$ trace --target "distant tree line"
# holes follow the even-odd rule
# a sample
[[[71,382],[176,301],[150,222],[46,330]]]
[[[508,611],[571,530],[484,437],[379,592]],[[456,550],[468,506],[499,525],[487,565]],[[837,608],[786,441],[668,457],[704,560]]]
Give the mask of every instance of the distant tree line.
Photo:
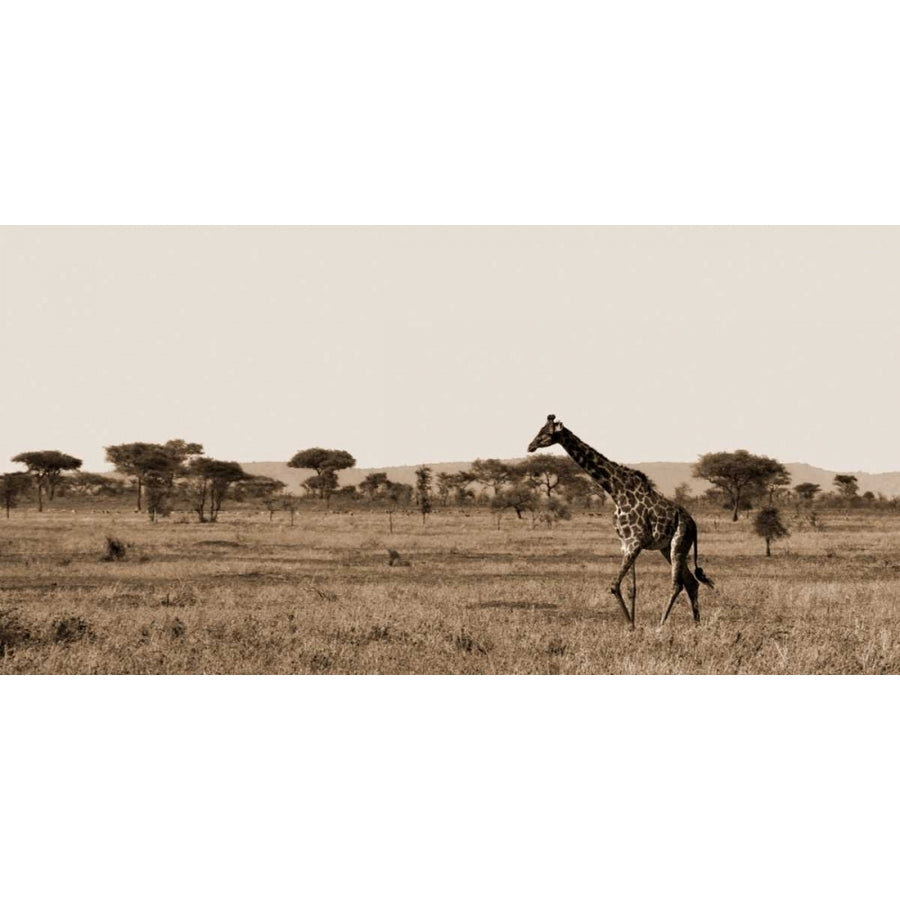
[[[727,507],[732,513],[732,519],[736,521],[739,513],[763,506],[773,506],[776,500],[783,504],[791,502],[808,507],[814,504],[827,508],[881,507],[894,509],[900,505],[900,500],[870,491],[860,494],[857,476],[850,474],[837,474],[832,478],[833,491],[823,491],[820,484],[805,481],[791,487],[791,478],[786,468],[776,460],[767,457],[751,455],[745,449],[730,453],[716,453],[703,455],[693,469],[694,476],[708,480],[713,486],[702,495],[702,499],[713,504]],[[676,489],[676,500],[688,501],[690,497],[689,487],[685,484]]]
[[[289,513],[292,521],[301,504],[358,504],[383,508],[389,513],[418,510],[425,522],[434,509],[477,507],[489,508],[497,517],[498,527],[505,512],[549,525],[571,516],[573,510],[589,511],[603,506],[607,497],[599,486],[566,455],[536,454],[514,464],[494,458],[476,459],[463,471],[436,473],[425,465],[415,471],[415,485],[391,481],[386,472],[369,472],[358,486],[340,486],[340,473],[357,465],[354,456],[346,450],[313,447],[298,451],[286,464],[292,468],[313,470],[302,483],[303,498],[288,493],[285,482],[264,476],[251,476],[236,462],[209,458],[200,443],[176,439],[161,443],[136,442],[106,446],[106,459],[114,466],[115,476],[81,472],[82,460],[56,450],[26,451],[11,458],[26,470],[0,474],[0,499],[7,515],[25,500],[35,500],[39,512],[61,494],[96,499],[120,497],[131,491],[137,511],[145,511],[153,522],[178,507],[192,510],[200,522],[216,522],[226,500],[265,509],[272,518],[277,511]],[[703,454],[693,468],[693,476],[709,481],[711,488],[695,498],[686,482],[675,487],[674,498],[681,505],[726,507],[734,522],[742,512],[768,510],[760,527],[774,540],[778,540],[778,507],[792,501],[796,508],[869,505],[896,508],[899,502],[866,492],[860,496],[856,475],[836,474],[833,492],[823,492],[818,484],[806,482],[791,487],[787,467],[773,458],[738,450]]]
[[[203,445],[175,438],[163,444],[141,442],[113,445],[105,448],[107,460],[112,464],[119,478],[78,471],[83,461],[58,451],[31,451],[19,454],[11,460],[25,465],[26,472],[6,473],[0,477],[0,489],[7,515],[22,499],[32,495],[36,496],[39,511],[44,511],[44,497],[49,503],[60,493],[88,497],[106,497],[119,496],[132,489],[137,511],[145,510],[152,521],[171,512],[175,503],[180,501],[188,504],[202,522],[216,522],[226,496],[239,496],[235,486],[240,484],[246,493],[258,496],[284,489],[283,483],[248,475],[238,463],[213,459],[203,456]]]

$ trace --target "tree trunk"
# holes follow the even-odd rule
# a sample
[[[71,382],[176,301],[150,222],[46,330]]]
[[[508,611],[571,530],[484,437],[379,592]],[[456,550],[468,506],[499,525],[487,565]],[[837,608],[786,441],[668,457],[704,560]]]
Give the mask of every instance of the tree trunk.
[[[204,482],[197,486],[197,499],[194,507],[195,511],[198,515],[198,520],[202,523],[206,521],[205,514],[204,515],[207,491],[207,486]]]
[[[141,477],[137,477],[136,484],[136,501],[137,499],[136,509],[139,513],[142,509],[141,497],[142,491],[142,481]]]
[[[8,495],[5,499],[6,518],[9,519],[10,517],[10,513],[11,499]]]
[[[732,522],[738,522],[738,513],[740,502],[740,492],[735,494],[734,501]]]
[[[766,556],[769,557],[771,556],[770,545],[770,538],[766,537],[765,541],[766,543]]]
[[[38,490],[39,512],[43,512],[43,503],[42,488],[42,484],[41,479],[37,481]]]
[[[393,511],[389,511],[389,530],[392,535],[393,533],[393,522],[392,518],[393,514]]]

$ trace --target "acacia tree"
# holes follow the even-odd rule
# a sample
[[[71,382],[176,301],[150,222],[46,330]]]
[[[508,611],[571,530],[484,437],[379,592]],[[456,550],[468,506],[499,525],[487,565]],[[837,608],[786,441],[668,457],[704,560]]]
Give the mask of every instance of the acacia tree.
[[[800,499],[807,502],[811,502],[820,490],[820,487],[817,483],[805,482],[798,485],[794,486],[794,490]]]
[[[116,471],[133,479],[136,495],[136,508],[139,512],[142,508],[142,490],[149,472],[156,491],[160,486],[161,453],[168,456],[174,469],[178,469],[190,458],[203,453],[203,447],[200,443],[187,442],[181,439],[171,439],[164,444],[141,442],[135,442],[109,446],[105,448],[107,460],[113,464]]]
[[[6,518],[10,518],[10,509],[17,506],[19,498],[30,489],[32,482],[32,476],[25,472],[11,472],[0,475],[0,493],[6,512]]]
[[[379,495],[385,491],[389,481],[387,474],[384,472],[376,472],[367,474],[359,485],[360,489],[370,501],[374,501]]]
[[[328,469],[324,469],[321,475],[313,475],[306,479],[302,484],[309,494],[316,495],[321,499],[324,498],[326,502],[326,506],[330,506],[330,497],[338,489],[338,475],[332,470]]]
[[[416,493],[417,503],[423,516],[423,524],[425,524],[427,515],[432,511],[431,493],[432,475],[431,467],[423,466],[415,470],[416,480]]]
[[[779,511],[774,507],[765,507],[759,511],[754,519],[754,532],[765,539],[766,553],[767,558],[771,556],[770,543],[790,535],[790,532],[781,521]]]
[[[414,490],[413,486],[406,483],[388,481],[385,490],[386,495],[391,502],[396,507],[401,506],[408,507],[413,501]]]
[[[171,509],[171,498],[175,488],[176,478],[186,473],[182,456],[166,445],[154,444],[144,444],[134,457],[135,471],[139,473],[139,481],[144,493],[146,510],[151,521],[155,522],[159,515],[168,515]]]
[[[789,495],[788,488],[791,482],[791,477],[787,469],[782,466],[782,471],[776,473],[769,479],[765,485],[765,489],[768,493],[768,501],[767,506],[772,507],[775,505],[776,497],[781,496],[785,497]]]
[[[573,479],[579,476],[582,471],[573,460],[567,457],[548,454],[536,454],[526,459],[516,467],[516,472],[531,486],[546,493],[548,502],[552,499],[555,492],[559,492]]]
[[[565,480],[564,489],[568,502],[588,508],[598,499],[601,503],[606,494],[596,482],[584,473],[580,472]]]
[[[223,501],[227,494],[229,487],[245,478],[245,474],[238,462],[224,461],[203,457],[191,460],[188,466],[189,473],[194,483],[193,488],[194,507],[200,522],[216,522]],[[206,507],[207,501],[209,506],[209,518],[206,517]]]
[[[744,449],[732,452],[722,452],[708,453],[701,456],[693,468],[694,477],[702,478],[710,482],[725,493],[733,510],[732,522],[737,520],[742,501],[751,495],[769,490],[770,485],[788,483],[789,477],[786,468],[779,462],[773,458],[751,454]]]
[[[453,477],[452,473],[442,472],[436,476],[437,486],[437,491],[442,504],[445,508],[448,504],[450,495],[453,488]]]
[[[355,466],[357,461],[349,452],[342,450],[326,449],[315,447],[297,452],[287,464],[290,468],[313,469],[316,473],[316,480],[308,488],[316,491],[321,499],[326,498],[326,493],[334,490],[338,485],[337,472]],[[312,480],[307,478],[304,487]]]
[[[482,459],[478,458],[473,462],[469,471],[469,480],[482,484],[486,487],[493,487],[494,497],[498,496],[503,486],[514,479],[514,475],[510,466],[496,458]]]
[[[437,490],[443,506],[447,506],[452,501],[459,505],[463,505],[467,499],[475,495],[467,488],[475,479],[472,473],[464,470],[454,473],[442,472],[436,476]]]
[[[136,466],[136,460],[139,454],[151,446],[150,444],[135,442],[117,445],[112,445],[105,447],[106,460],[114,465],[115,470],[126,476],[133,478],[136,491],[136,509],[141,510],[142,487],[144,473]]]
[[[523,512],[534,510],[537,504],[537,499],[533,490],[521,482],[505,489],[492,499],[491,506],[498,514],[498,530],[500,526],[499,523],[502,512],[508,509],[514,510],[518,519],[523,519]]]
[[[853,475],[843,474],[834,475],[833,483],[842,498],[851,502],[857,496],[859,490],[857,477]]]
[[[168,515],[171,510],[170,500],[174,485],[176,470],[169,458],[159,455],[155,466],[147,465],[143,470],[141,479],[146,501],[146,510],[151,522],[156,522],[158,515]]]
[[[56,450],[23,452],[13,457],[11,461],[20,463],[26,466],[28,472],[33,478],[37,487],[39,511],[43,512],[43,492],[46,487],[48,491],[48,499],[52,501],[63,471],[70,471],[79,469],[82,464],[82,460]]]
[[[246,477],[244,471],[237,462],[227,461],[210,460],[207,469],[210,480],[210,521],[216,522],[222,503],[228,492],[229,487]]]
[[[466,470],[462,470],[448,476],[446,483],[456,505],[463,506],[469,500],[474,498],[474,492],[469,489],[469,485],[474,481],[472,474]]]

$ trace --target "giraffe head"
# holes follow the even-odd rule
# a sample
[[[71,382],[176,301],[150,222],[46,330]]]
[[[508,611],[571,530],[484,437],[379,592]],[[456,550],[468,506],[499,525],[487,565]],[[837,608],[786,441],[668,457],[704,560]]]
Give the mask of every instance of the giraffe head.
[[[528,446],[528,452],[533,452],[538,449],[548,447],[558,442],[559,438],[559,434],[562,430],[563,426],[561,422],[557,422],[555,415],[552,414],[547,416],[547,421],[543,426],[535,437]]]

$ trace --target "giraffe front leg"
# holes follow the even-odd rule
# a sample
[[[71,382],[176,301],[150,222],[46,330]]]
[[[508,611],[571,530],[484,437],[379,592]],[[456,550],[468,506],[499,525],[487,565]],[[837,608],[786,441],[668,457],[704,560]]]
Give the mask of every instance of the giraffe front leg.
[[[630,612],[625,602],[621,592],[621,583],[630,568],[633,566],[640,551],[640,546],[623,547],[624,558],[618,574],[611,587],[611,591],[618,601],[627,620],[631,625],[633,630],[635,626],[635,595],[632,596],[632,608]]]
[[[631,568],[631,584],[630,588],[631,614],[632,627],[634,627],[635,619],[636,593],[636,559]]]

